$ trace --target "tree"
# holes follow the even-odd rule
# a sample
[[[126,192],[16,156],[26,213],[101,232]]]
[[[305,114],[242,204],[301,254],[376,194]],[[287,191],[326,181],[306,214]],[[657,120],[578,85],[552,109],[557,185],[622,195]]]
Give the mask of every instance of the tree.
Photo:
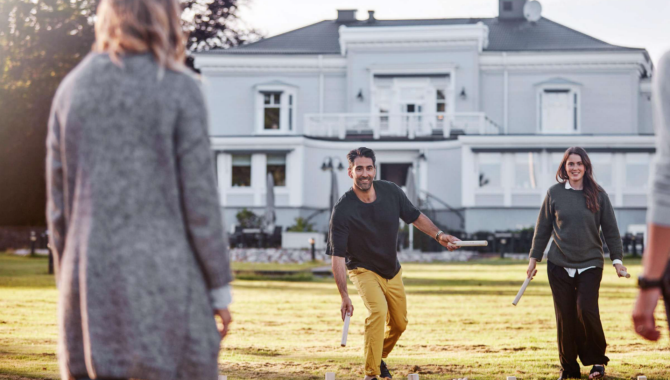
[[[52,98],[60,81],[82,58],[89,51],[94,39],[92,21],[95,0],[42,0],[35,2],[28,0],[0,0],[0,14],[3,18],[0,23],[0,60],[2,67],[0,74],[0,177],[2,181],[0,188],[0,225],[43,225],[46,193],[44,175],[46,126]]]
[[[232,47],[255,41],[262,36],[258,31],[246,28],[238,16],[239,7],[243,4],[248,4],[250,0],[181,0],[184,10],[182,17],[184,28],[188,33],[187,49],[190,53]],[[190,54],[186,63],[193,68],[193,58]]]
[[[61,80],[89,52],[94,41],[93,20],[98,0],[0,0],[0,225],[44,225],[46,193],[44,167],[46,151],[45,144],[48,117],[53,96]],[[235,46],[259,37],[255,31],[245,31],[237,15],[239,2],[248,0],[182,0],[184,28],[192,33],[187,43],[189,51],[198,51]]]

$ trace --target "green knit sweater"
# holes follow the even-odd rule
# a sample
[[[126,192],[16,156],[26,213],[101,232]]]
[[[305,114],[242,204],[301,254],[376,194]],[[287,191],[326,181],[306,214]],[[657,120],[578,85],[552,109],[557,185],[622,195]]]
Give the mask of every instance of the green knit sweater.
[[[599,233],[601,228],[610,252],[610,260],[623,259],[622,244],[613,208],[606,192],[601,191],[598,197],[600,208],[599,212],[593,213],[587,208],[584,193],[580,190],[566,189],[564,183],[559,183],[549,189],[542,205],[536,226],[530,256],[541,261],[547,244],[550,238],[554,239],[548,254],[548,260],[559,266],[578,269],[593,266],[602,268],[604,263],[603,245]]]

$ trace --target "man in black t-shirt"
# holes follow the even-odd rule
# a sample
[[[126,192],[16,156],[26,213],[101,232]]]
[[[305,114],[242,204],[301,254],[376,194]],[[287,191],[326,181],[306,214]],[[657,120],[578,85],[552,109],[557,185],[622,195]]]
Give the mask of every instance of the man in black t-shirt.
[[[406,298],[402,278],[402,269],[398,261],[396,247],[400,219],[434,238],[450,251],[457,248],[447,245],[460,240],[441,231],[409,201],[404,192],[395,183],[374,180],[376,174],[375,157],[373,150],[361,147],[348,153],[349,168],[348,173],[353,180],[353,187],[343,195],[335,206],[331,217],[328,252],[333,256],[332,267],[338,289],[342,298],[341,311],[342,318],[353,313],[353,306],[347,290],[346,272],[357,289],[368,311],[365,323],[364,345],[365,359],[365,380],[376,379],[378,375],[389,379],[391,375],[382,359],[387,357],[406,328],[407,322]]]

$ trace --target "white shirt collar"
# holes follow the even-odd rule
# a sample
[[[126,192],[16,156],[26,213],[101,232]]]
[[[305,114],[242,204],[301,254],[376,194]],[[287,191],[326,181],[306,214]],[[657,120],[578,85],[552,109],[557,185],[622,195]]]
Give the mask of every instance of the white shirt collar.
[[[568,179],[565,183],[565,189],[572,189],[574,190],[571,186],[569,181]]]

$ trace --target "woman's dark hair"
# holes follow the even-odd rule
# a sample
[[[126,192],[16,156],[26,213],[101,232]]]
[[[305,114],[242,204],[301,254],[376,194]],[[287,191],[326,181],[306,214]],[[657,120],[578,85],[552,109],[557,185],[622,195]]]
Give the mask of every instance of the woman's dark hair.
[[[374,151],[365,147],[361,147],[356,149],[352,150],[347,154],[347,158],[349,163],[349,167],[352,167],[356,158],[359,157],[364,157],[369,158],[373,161],[373,166],[376,166],[375,162],[376,162]]]
[[[566,168],[567,161],[570,155],[579,155],[585,168],[585,172],[583,178],[583,189],[586,200],[587,208],[594,213],[599,211],[598,193],[604,190],[598,185],[593,176],[592,165],[587,153],[582,147],[570,147],[565,152],[563,158],[556,174],[556,180],[560,183],[564,183],[569,180],[569,177]]]

